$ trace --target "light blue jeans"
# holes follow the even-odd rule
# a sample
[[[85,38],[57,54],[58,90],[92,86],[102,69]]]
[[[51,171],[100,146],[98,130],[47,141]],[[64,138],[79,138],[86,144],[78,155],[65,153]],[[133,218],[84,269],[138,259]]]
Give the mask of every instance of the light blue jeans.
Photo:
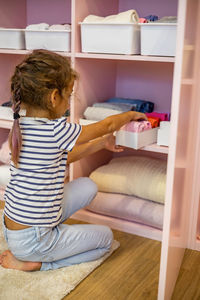
[[[63,222],[79,209],[89,205],[89,204],[95,196],[97,192],[97,186],[93,181],[86,177],[82,177],[66,184],[64,189],[63,206],[63,213],[61,223],[55,227],[51,228],[45,227],[38,227],[36,226],[21,230],[8,230],[3,222],[4,235],[10,250],[17,259],[24,261],[33,261],[42,262],[41,270],[57,269],[63,267],[90,261],[95,260],[99,258],[109,251],[113,240],[113,234],[109,227],[101,225],[97,225],[77,224],[73,225],[61,224]]]

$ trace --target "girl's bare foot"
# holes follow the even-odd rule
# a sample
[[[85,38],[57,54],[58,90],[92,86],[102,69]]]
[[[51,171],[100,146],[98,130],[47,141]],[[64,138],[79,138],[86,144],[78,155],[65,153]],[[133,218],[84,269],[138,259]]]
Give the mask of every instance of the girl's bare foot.
[[[10,269],[14,269],[24,271],[36,271],[40,270],[41,266],[41,262],[35,262],[21,261],[14,257],[14,256],[9,250],[5,250],[0,256],[0,265],[5,268]]]

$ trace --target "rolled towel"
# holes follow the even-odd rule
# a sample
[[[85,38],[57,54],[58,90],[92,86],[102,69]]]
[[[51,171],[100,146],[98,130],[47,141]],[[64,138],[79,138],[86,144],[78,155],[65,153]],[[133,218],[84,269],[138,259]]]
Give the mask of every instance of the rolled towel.
[[[106,17],[101,17],[94,15],[88,15],[83,21],[83,23],[138,23],[139,21],[139,17],[136,11],[132,9],[115,15],[111,15]]]
[[[48,30],[49,28],[49,24],[45,23],[40,23],[38,24],[32,24],[27,26],[26,29],[29,30]]]
[[[156,111],[149,113],[145,113],[147,117],[151,117],[149,118],[154,117],[158,118],[162,121],[169,121],[169,113],[155,112]]]
[[[57,31],[66,30],[70,30],[71,28],[72,27],[68,24],[53,24],[55,25],[51,25],[49,28],[49,30],[56,30],[54,31],[59,30]]]
[[[148,23],[147,19],[143,18],[139,18],[139,23]]]
[[[115,110],[99,107],[87,107],[83,114],[86,119],[89,120],[95,120],[97,121],[102,120],[107,117],[113,115],[115,115],[121,113],[121,111]]]
[[[151,117],[148,117],[148,120],[151,124],[152,128],[155,128],[159,126],[160,120],[159,118],[153,117],[149,118]]]
[[[151,123],[148,121],[143,121],[139,122],[135,121],[132,121],[124,125],[121,129],[126,131],[135,132],[141,132],[145,130],[151,129],[152,127],[151,128]]]

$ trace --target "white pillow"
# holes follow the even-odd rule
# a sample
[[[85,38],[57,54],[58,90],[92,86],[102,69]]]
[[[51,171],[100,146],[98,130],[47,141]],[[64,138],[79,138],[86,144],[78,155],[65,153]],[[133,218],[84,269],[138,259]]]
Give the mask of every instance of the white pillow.
[[[90,174],[90,178],[98,185],[98,190],[101,192],[119,193],[121,194],[134,195],[141,198],[161,203],[164,203],[165,196],[166,176],[166,169],[167,165],[166,161],[159,159],[149,157],[135,156],[125,156],[127,157],[113,158],[109,163],[98,168]]]
[[[5,187],[6,187],[10,179],[10,166],[8,165],[1,165],[0,168],[0,186]]]

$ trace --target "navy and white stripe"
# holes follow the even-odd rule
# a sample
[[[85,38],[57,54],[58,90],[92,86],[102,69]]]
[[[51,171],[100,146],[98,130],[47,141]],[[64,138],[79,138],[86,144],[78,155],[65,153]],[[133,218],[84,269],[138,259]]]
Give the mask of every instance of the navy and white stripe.
[[[31,118],[25,117],[20,119],[20,125],[22,136],[22,147],[20,153],[18,168],[16,168],[11,161],[11,179],[6,189],[5,196],[6,202],[4,212],[9,218],[21,224],[35,226],[56,226],[60,221],[62,214],[61,203],[63,196],[64,180],[66,173],[66,168],[68,152],[72,150],[81,131],[81,126],[77,124],[68,123],[65,117],[54,120],[50,120],[42,118]]]

